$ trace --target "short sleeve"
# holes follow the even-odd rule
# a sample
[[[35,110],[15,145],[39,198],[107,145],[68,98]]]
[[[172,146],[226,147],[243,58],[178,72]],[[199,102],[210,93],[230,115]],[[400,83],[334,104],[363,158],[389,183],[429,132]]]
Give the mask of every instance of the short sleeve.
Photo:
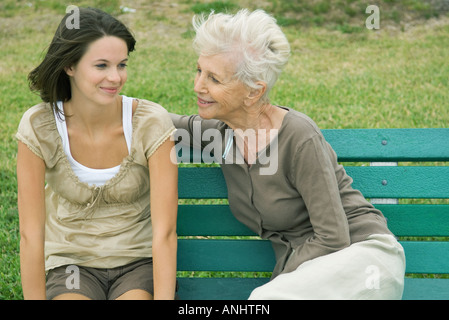
[[[161,106],[153,102],[145,100],[140,100],[134,116],[133,125],[134,134],[133,139],[136,139],[138,144],[142,146],[147,161],[164,141],[170,138],[176,130],[170,117],[168,112]]]
[[[58,144],[56,140],[58,136],[53,113],[50,106],[46,103],[42,103],[28,109],[23,115],[18,127],[16,138],[27,146],[32,152],[45,161],[47,166],[51,167],[57,153]]]

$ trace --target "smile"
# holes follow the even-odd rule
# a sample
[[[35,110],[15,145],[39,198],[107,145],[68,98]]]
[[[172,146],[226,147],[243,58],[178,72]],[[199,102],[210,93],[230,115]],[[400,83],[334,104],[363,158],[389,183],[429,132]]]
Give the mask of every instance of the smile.
[[[117,93],[119,88],[111,87],[112,88],[106,87],[101,87],[101,89],[105,92],[110,94],[114,94]]]
[[[208,101],[204,100],[199,97],[198,98],[198,105],[201,106],[207,106],[216,102],[213,101]]]

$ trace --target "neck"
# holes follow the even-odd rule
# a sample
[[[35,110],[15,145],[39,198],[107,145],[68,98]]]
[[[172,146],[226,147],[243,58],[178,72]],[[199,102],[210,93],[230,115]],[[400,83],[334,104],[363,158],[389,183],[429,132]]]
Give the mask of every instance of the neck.
[[[70,116],[66,118],[67,123],[74,127],[78,128],[79,130],[83,130],[87,133],[94,134],[99,131],[103,131],[106,127],[119,121],[121,124],[122,112],[121,104],[122,98],[119,96],[114,102],[108,105],[98,105],[89,101],[85,101],[81,98],[73,97],[69,101],[64,103],[64,113]]]
[[[224,122],[230,126],[234,130],[240,129],[244,131],[248,129],[256,130],[263,129],[268,130],[272,129],[276,127],[275,118],[274,116],[276,107],[269,103],[265,103],[260,105],[249,108],[241,108],[239,114],[229,120],[224,120]]]
[[[254,162],[257,157],[257,153],[266,147],[270,143],[272,138],[277,135],[277,131],[271,131],[280,129],[284,117],[287,111],[267,103],[252,110],[247,110],[243,109],[241,117],[235,117],[236,121],[232,122],[226,122],[234,131],[234,135],[237,146],[244,157],[245,161],[250,165]]]

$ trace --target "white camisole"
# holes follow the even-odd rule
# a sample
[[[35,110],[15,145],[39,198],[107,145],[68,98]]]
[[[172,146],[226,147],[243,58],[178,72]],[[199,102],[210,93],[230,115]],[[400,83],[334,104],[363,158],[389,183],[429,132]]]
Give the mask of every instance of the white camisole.
[[[89,168],[81,164],[74,159],[71,154],[67,128],[64,116],[59,116],[55,114],[56,121],[58,132],[61,137],[65,154],[66,154],[72,169],[80,181],[84,182],[90,185],[102,186],[109,180],[115,176],[120,171],[120,165],[112,168],[102,169],[95,169]],[[122,122],[124,134],[128,149],[128,153],[130,153],[132,136],[132,103],[133,99],[122,95]],[[63,107],[62,101],[58,101],[57,106],[61,111]]]

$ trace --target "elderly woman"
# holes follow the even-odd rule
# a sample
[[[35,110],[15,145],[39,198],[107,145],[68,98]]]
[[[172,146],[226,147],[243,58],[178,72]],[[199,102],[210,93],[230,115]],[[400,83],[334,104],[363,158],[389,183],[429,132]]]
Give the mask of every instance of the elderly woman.
[[[214,14],[194,20],[196,34],[194,46],[199,56],[194,87],[197,98],[199,115],[187,116],[172,115],[172,119],[183,139],[213,152],[222,169],[227,184],[230,208],[237,219],[259,234],[261,238],[270,240],[275,253],[276,263],[271,280],[251,293],[250,299],[400,299],[402,295],[405,264],[403,249],[389,230],[384,216],[367,201],[360,192],[351,187],[352,180],[338,163],[336,154],[324,138],[316,124],[307,116],[293,109],[270,104],[269,93],[287,61],[290,53],[289,43],[273,18],[260,10],[252,12],[241,10],[236,15]],[[209,139],[199,140],[212,130],[221,134],[215,136],[212,149]]]

